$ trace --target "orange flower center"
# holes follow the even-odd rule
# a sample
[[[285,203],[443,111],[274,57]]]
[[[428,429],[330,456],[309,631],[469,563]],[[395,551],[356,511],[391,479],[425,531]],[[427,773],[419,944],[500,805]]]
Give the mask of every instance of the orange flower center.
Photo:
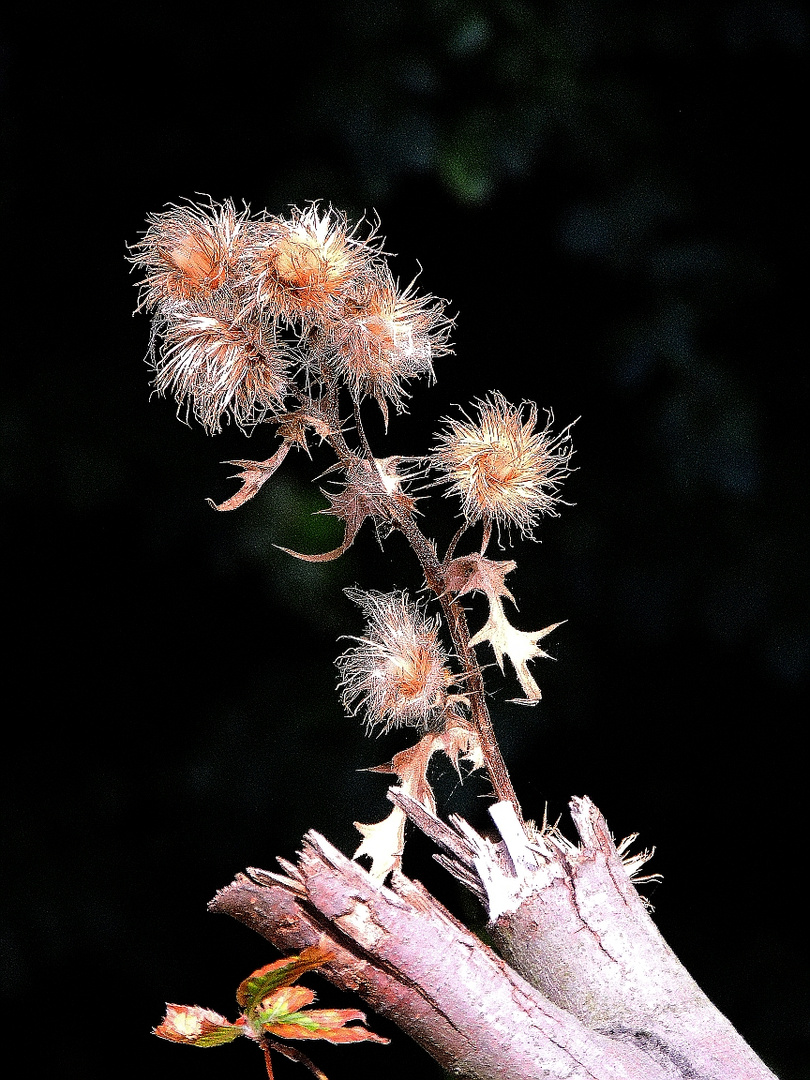
[[[212,252],[205,247],[197,238],[189,237],[187,241],[167,252],[167,258],[181,273],[191,288],[198,288],[204,286],[214,289],[220,284],[224,275],[224,268],[218,264]]]
[[[329,292],[344,281],[347,275],[345,254],[339,250],[334,250],[314,239],[300,238],[281,239],[275,250],[275,270],[279,279],[293,288],[306,289],[315,286]]]
[[[373,341],[375,345],[381,349],[392,351],[396,348],[395,329],[392,321],[380,315],[372,315],[363,320],[363,325],[366,333]]]
[[[482,470],[488,479],[498,484],[507,485],[516,479],[517,473],[512,455],[499,448],[494,447],[485,451],[480,455],[479,459]]]
[[[398,712],[424,695],[428,688],[434,666],[434,659],[428,647],[414,645],[409,651],[407,656],[399,656],[390,660],[385,681],[385,694],[383,707],[386,711]]]

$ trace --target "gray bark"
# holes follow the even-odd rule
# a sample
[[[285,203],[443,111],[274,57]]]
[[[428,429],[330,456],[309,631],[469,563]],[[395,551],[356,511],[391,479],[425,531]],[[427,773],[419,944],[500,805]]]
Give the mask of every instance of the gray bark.
[[[475,893],[488,910],[491,937],[500,954],[546,997],[594,1030],[645,1048],[652,1056],[675,1067],[679,1076],[696,1080],[775,1080],[774,1076],[698,986],[659,933],[616,848],[603,816],[588,798],[574,798],[569,806],[581,843],[573,845],[554,828],[527,837],[507,802],[489,808],[503,840],[497,845],[477,835],[462,819],[453,819],[453,830],[394,788],[389,796],[447,852],[439,861]]]
[[[504,839],[498,845],[484,839],[458,818],[452,829],[394,788],[390,796],[446,853],[438,859],[486,904],[499,956],[453,917],[422,886],[395,871],[389,888],[378,884],[315,832],[308,833],[295,866],[280,860],[285,875],[250,870],[216,895],[209,908],[235,916],[286,952],[319,943],[334,954],[322,973],[339,987],[356,991],[375,1011],[393,1020],[453,1075],[478,1080],[775,1080],[770,1072],[696,986],[658,934],[612,842],[603,818],[588,800],[575,800],[571,807],[582,843],[577,849],[553,831],[526,837],[508,803],[495,804],[493,815]]]

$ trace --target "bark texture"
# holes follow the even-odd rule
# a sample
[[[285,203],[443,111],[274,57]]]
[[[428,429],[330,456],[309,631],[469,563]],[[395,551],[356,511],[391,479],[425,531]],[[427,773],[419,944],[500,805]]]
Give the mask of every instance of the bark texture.
[[[774,1080],[773,1076],[693,982],[658,933],[634,887],[599,812],[586,798],[571,803],[582,845],[576,848],[553,831],[527,836],[508,802],[492,809],[504,841],[494,845],[457,818],[452,829],[394,788],[390,797],[445,850],[439,860],[486,904],[499,956],[445,910],[423,887],[395,871],[389,888],[379,885],[314,831],[307,835],[295,866],[280,860],[285,875],[251,869],[216,895],[209,907],[236,917],[286,952],[321,943],[335,954],[322,973],[340,988],[354,990],[377,1012],[393,1020],[453,1075],[481,1080]]]

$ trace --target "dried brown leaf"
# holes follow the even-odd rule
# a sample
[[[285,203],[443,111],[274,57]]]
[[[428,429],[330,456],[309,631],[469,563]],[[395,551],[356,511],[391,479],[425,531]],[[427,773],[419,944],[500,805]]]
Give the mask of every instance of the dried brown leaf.
[[[289,452],[291,443],[285,440],[273,456],[262,462],[240,459],[232,460],[226,463],[238,466],[243,470],[239,473],[235,474],[230,478],[241,480],[242,487],[231,497],[220,504],[216,504],[212,499],[207,500],[210,506],[219,511],[228,511],[236,509],[255,496],[266,481],[273,475]]]
[[[484,592],[488,597],[505,596],[514,602],[514,598],[505,584],[505,577],[518,565],[513,561],[494,561],[475,553],[452,560],[445,570],[445,583],[447,590],[460,596],[473,591]]]
[[[436,808],[433,793],[427,777],[428,764],[434,753],[443,750],[458,771],[461,758],[468,760],[475,769],[483,767],[484,760],[477,734],[463,718],[451,714],[443,731],[428,733],[413,746],[396,754],[390,763],[372,768],[370,771],[395,774],[403,791],[434,814]],[[354,823],[364,838],[353,857],[368,856],[373,860],[369,874],[376,880],[382,882],[392,870],[400,867],[404,845],[406,814],[396,806],[384,820],[374,824]]]
[[[401,481],[391,463],[398,459],[388,458],[372,463],[358,459],[346,468],[346,482],[343,488],[335,493],[323,491],[331,506],[317,512],[341,518],[345,524],[344,538],[340,546],[326,553],[313,555],[305,554],[277,545],[282,551],[304,561],[317,563],[332,561],[340,557],[353,543],[364,521],[369,517],[378,524],[393,524],[399,516],[412,513],[415,507],[415,500],[400,489]]]

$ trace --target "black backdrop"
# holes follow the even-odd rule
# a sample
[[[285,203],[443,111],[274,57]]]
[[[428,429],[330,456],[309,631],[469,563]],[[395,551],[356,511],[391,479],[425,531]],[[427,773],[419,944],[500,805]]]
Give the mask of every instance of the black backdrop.
[[[455,355],[439,361],[437,387],[414,386],[411,418],[394,418],[387,438],[369,408],[371,438],[381,454],[421,452],[446,411],[494,388],[554,409],[559,424],[574,420],[577,470],[565,489],[574,506],[541,527],[542,545],[517,544],[513,579],[521,629],[568,619],[549,644],[557,662],[536,665],[545,700],[534,712],[506,705],[509,689],[493,671],[493,712],[528,816],[563,815],[570,794],[590,794],[619,836],[638,829],[665,881],[650,891],[660,928],[693,975],[784,1080],[807,1075],[805,944],[796,898],[803,861],[804,715],[810,647],[807,613],[806,353],[799,312],[805,216],[798,172],[799,93],[808,24],[789,0],[696,4],[353,2],[280,11],[129,8],[34,15],[6,37],[4,213],[7,271],[2,419],[7,594],[3,966],[7,1025],[27,1043],[28,1069],[68,1076],[132,1070],[175,1076],[262,1075],[260,1058],[248,1044],[208,1053],[170,1046],[150,1036],[166,998],[231,1012],[235,984],[273,951],[234,922],[205,914],[205,901],[240,868],[291,855],[310,826],[350,853],[358,839],[351,823],[384,815],[386,778],[356,770],[390,759],[404,737],[367,741],[334,696],[336,637],[359,628],[343,587],[419,587],[411,560],[396,537],[380,551],[369,530],[342,561],[319,568],[292,562],[270,545],[333,547],[338,523],[309,515],[324,504],[310,480],[328,461],[290,458],[276,481],[239,514],[214,515],[203,500],[232,492],[222,460],[270,453],[269,429],[210,438],[177,422],[171,404],[149,400],[145,317],[130,318],[136,298],[124,256],[148,212],[199,192],[277,211],[318,197],[355,215],[378,210],[401,279],[416,273],[459,314]],[[440,1074],[402,1035],[373,1018],[395,1047],[313,1048],[329,1076]],[[441,806],[480,819],[484,786],[437,769]],[[413,838],[404,864],[461,913],[478,919]],[[445,537],[452,528],[448,507],[428,521]],[[321,982],[323,1004],[340,998]]]

